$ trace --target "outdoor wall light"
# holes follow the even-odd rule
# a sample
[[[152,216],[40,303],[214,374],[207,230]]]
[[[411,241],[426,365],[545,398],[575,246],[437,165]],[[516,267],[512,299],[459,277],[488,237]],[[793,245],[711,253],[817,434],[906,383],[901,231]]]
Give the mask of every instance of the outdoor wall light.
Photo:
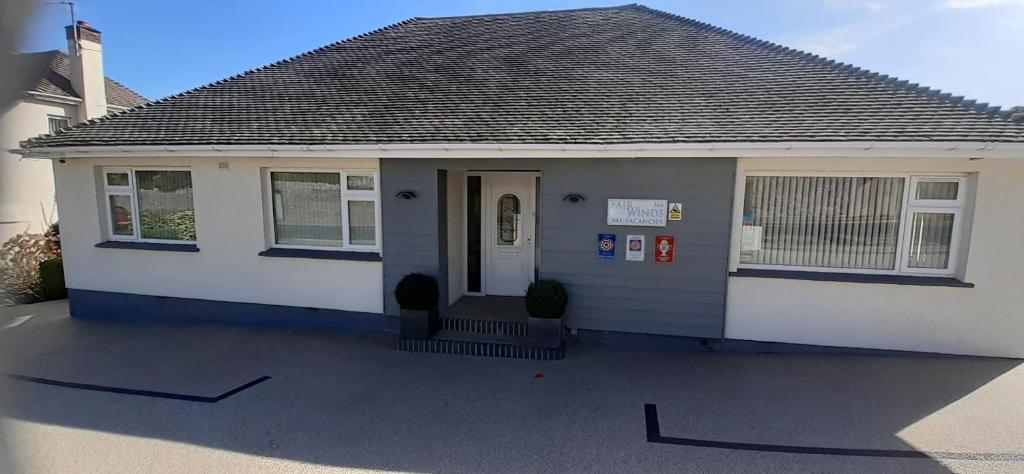
[[[585,198],[580,194],[568,194],[563,197],[563,201],[575,204],[581,202],[585,201]]]
[[[416,196],[415,192],[411,191],[400,191],[394,196],[399,199],[408,200],[414,199],[417,197]]]

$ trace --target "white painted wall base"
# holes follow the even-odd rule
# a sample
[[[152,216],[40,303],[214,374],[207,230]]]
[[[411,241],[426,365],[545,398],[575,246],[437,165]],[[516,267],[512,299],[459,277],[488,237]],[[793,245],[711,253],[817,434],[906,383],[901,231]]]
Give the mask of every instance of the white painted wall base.
[[[734,277],[729,278],[725,332],[726,338],[835,346],[1010,357],[1024,357],[1024,307],[1021,303],[1024,254],[1021,250],[1024,232],[1024,160],[923,160],[917,159],[809,160],[789,159],[740,159],[738,166],[740,176],[745,170],[948,172],[977,173],[976,203],[961,278],[976,288],[929,287]],[[735,234],[729,270],[736,270],[738,262],[738,243]]]
[[[57,183],[66,277],[69,288],[102,291],[211,300],[322,308],[374,313],[383,313],[381,262],[367,262],[264,257],[256,255],[267,248],[260,169],[266,167],[379,170],[377,159],[309,159],[279,160],[263,158],[220,160],[198,158],[98,159],[71,159],[54,167]],[[96,248],[95,244],[104,240],[95,176],[96,167],[119,166],[189,166],[192,172],[199,253],[188,253]],[[218,162],[227,163],[228,169],[219,169]]]

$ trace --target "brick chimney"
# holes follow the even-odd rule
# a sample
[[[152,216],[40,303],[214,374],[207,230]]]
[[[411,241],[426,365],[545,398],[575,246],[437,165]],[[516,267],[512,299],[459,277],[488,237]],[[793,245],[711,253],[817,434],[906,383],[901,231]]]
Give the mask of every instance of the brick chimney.
[[[66,26],[66,30],[70,60],[70,71],[72,87],[82,100],[78,108],[78,121],[84,121],[104,116],[107,112],[107,103],[105,91],[105,78],[103,70],[101,40],[101,35],[99,31],[93,28],[86,21],[77,21],[75,25]]]

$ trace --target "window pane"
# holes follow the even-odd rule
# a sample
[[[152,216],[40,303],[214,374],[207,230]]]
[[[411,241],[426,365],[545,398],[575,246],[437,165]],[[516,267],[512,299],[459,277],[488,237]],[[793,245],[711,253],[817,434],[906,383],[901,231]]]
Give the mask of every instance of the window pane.
[[[130,236],[134,236],[131,197],[126,195],[109,195],[110,216],[113,235]]]
[[[375,203],[371,201],[348,201],[348,207],[349,237],[351,245],[376,245],[375,217]]]
[[[498,199],[497,210],[497,244],[508,246],[517,244],[519,231],[520,203],[519,198],[512,194],[505,194]]]
[[[128,173],[107,173],[106,176],[108,186],[129,186],[129,177]]]
[[[954,220],[954,213],[913,213],[909,249],[909,257],[908,266],[912,268],[933,269],[948,269]]]
[[[951,182],[931,181],[919,181],[916,186],[915,199],[928,200],[956,200],[958,196],[958,191],[959,183],[955,181]]]
[[[340,174],[334,173],[283,172],[271,172],[271,179],[276,244],[322,246],[342,246],[342,210]]]
[[[48,119],[49,133],[54,133],[58,131],[63,128],[70,126],[70,119],[66,117],[49,117]]]
[[[374,191],[374,177],[371,175],[351,175],[346,177],[347,185],[347,190],[356,191],[362,190],[369,191]]]
[[[141,238],[149,239],[196,241],[195,218],[193,203],[193,189],[190,171],[135,171],[138,201]]]
[[[467,176],[467,201],[466,205],[467,235],[467,292],[480,292],[482,287],[482,265],[481,260],[483,240],[482,233],[482,176]]]
[[[741,263],[752,264],[863,269],[895,269],[897,257],[896,252],[902,209],[904,178],[759,176],[746,178],[741,248]]]

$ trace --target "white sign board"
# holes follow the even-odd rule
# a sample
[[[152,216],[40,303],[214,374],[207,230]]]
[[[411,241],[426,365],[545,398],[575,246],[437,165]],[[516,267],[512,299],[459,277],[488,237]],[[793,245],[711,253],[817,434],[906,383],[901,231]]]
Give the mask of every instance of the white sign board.
[[[609,199],[607,207],[607,226],[632,226],[665,227],[667,223],[667,200],[635,199]]]
[[[626,254],[625,259],[628,261],[636,261],[641,262],[644,260],[645,246],[645,242],[644,235],[627,235],[627,241]]]

